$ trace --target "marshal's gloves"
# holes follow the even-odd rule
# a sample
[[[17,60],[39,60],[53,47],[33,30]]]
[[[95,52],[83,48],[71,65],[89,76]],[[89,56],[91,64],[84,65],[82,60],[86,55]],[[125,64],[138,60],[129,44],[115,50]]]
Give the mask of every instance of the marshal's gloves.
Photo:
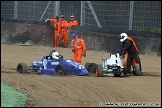
[[[49,20],[50,19],[46,19],[45,22],[48,22]]]
[[[122,53],[121,58],[124,59],[125,57],[124,53],[123,55]]]
[[[117,49],[116,52],[119,53],[120,57],[122,54],[122,49]]]

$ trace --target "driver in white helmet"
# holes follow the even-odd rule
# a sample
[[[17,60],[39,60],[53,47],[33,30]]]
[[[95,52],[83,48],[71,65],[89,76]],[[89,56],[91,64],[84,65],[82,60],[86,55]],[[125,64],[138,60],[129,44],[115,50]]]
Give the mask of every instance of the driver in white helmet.
[[[60,54],[57,52],[52,52],[52,55],[51,56],[53,60],[59,60],[60,58]]]
[[[61,55],[59,54],[61,53],[54,51],[56,50],[52,50],[49,55],[50,59],[57,60],[63,60],[63,56]]]
[[[119,37],[120,38],[120,42],[122,42],[122,49],[121,47],[122,55],[123,55],[127,53],[128,54],[127,63],[127,72],[124,74],[129,75],[130,73],[131,67],[133,59],[136,61],[137,64],[138,62],[141,68],[141,64],[140,59],[138,52],[138,49],[133,39],[129,37],[128,36],[126,33],[121,33]],[[141,73],[142,76],[142,71]],[[142,70],[142,68],[140,69]]]

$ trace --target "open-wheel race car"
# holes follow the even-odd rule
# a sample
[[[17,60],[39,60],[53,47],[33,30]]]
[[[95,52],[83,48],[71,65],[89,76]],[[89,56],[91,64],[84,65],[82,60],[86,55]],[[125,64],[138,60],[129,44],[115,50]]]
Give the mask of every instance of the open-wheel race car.
[[[125,64],[127,62],[124,62],[124,64],[122,62],[120,58],[120,54],[118,53],[110,53],[110,58],[106,59],[101,59],[103,62],[103,64],[90,63],[90,62],[85,63],[85,68],[90,72],[88,73],[93,73],[96,74],[94,75],[98,77],[107,76],[113,76],[117,77],[122,76],[128,76],[126,75],[125,74],[126,68],[126,64]],[[142,75],[139,73],[141,72],[140,65],[137,63],[133,65],[133,67],[132,71],[134,74],[134,75],[138,76]]]
[[[48,56],[44,56],[38,61],[33,62],[32,61],[31,66],[27,66],[27,64],[25,63],[18,63],[17,68],[16,66],[16,71],[20,73],[26,73],[30,70],[31,70],[38,73],[39,74],[53,75],[57,75],[64,76],[69,74],[71,75],[75,75],[79,76],[86,75],[89,73],[87,69],[82,65],[70,59],[65,60],[64,58],[63,60],[63,56],[59,54],[59,53],[54,50],[52,50]]]

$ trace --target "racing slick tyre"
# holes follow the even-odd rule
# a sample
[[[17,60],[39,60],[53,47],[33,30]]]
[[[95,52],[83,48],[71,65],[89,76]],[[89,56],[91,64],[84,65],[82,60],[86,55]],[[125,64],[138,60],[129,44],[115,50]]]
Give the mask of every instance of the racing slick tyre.
[[[125,73],[127,70],[127,65],[126,60],[124,63],[123,61],[124,71]],[[134,76],[135,74],[135,70],[134,65],[132,66],[132,65],[130,66],[134,68],[133,69],[133,71],[131,67],[130,74],[131,73],[133,73]]]
[[[86,62],[88,63],[85,63],[85,67],[89,72],[89,68],[90,62]]]
[[[24,63],[19,63],[17,66],[16,71],[20,73],[27,73],[28,71],[28,66]]]
[[[59,64],[59,65],[56,66],[55,70],[55,74],[60,76],[64,76],[67,75],[67,70],[65,66]]]
[[[141,71],[140,66],[137,62],[136,65],[135,63],[133,67],[134,69],[135,76],[141,76]]]
[[[97,64],[95,63],[87,63],[86,62],[85,67],[88,71],[90,73],[94,73],[95,75]]]
[[[90,62],[86,62],[85,64],[85,68],[88,68],[91,63]]]
[[[95,69],[95,73],[96,77],[102,77],[103,76],[103,72],[102,65],[100,64],[98,64]]]
[[[121,70],[120,67],[116,67],[118,68],[113,70],[114,71],[114,75],[115,77],[119,77],[121,75],[120,70]]]

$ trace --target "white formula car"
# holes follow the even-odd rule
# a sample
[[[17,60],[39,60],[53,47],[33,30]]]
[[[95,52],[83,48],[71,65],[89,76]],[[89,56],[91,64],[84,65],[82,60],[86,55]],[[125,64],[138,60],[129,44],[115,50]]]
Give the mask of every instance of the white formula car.
[[[117,77],[122,76],[129,76],[125,74],[125,69],[126,71],[125,67],[122,62],[120,57],[119,53],[110,53],[110,58],[106,59],[101,59],[103,62],[103,64],[90,63],[90,62],[85,63],[85,67],[89,72],[90,73],[94,73],[97,77],[108,76],[113,76]],[[140,68],[139,64],[136,63],[133,67],[133,74],[134,72],[136,76],[139,76],[140,74]]]

